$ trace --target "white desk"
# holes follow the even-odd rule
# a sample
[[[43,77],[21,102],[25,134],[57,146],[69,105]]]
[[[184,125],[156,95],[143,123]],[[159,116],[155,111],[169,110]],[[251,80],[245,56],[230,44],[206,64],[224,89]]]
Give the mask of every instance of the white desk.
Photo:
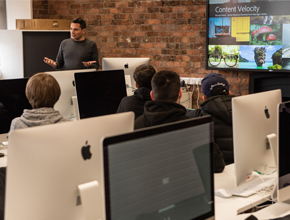
[[[229,198],[223,198],[215,196],[215,206],[216,220],[225,220],[230,219],[228,220],[238,219],[236,220],[244,219],[251,214],[243,214],[238,216],[238,214],[243,212],[260,204],[269,200],[270,198],[270,193],[262,192],[245,198],[241,197],[234,196]],[[237,187],[235,187],[235,175],[234,164],[226,166],[224,171],[219,174],[215,174],[214,177],[215,190],[222,188],[228,190],[232,190]]]

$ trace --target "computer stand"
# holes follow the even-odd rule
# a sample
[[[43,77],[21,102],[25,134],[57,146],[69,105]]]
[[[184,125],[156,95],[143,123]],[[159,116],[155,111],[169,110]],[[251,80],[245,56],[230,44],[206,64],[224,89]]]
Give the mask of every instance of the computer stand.
[[[102,202],[101,190],[98,182],[96,181],[92,181],[90,182],[78,185],[78,187],[81,199],[81,203],[83,210],[84,215],[86,220],[104,220],[102,215],[103,211],[101,207],[104,207],[100,204],[100,200]]]
[[[274,162],[277,170],[278,167],[277,161],[278,151],[278,144],[277,135],[273,133],[268,135],[267,134],[267,138],[274,160]],[[277,200],[277,190],[278,184],[278,174],[277,172],[277,176],[273,190],[271,196],[272,200],[275,201]]]
[[[80,120],[79,111],[77,99],[77,96],[72,96],[72,102],[75,118],[76,122],[78,120]]]
[[[267,134],[267,138],[271,151],[274,158],[275,166],[277,167],[278,164],[277,163],[278,150],[278,146],[277,135],[273,133],[268,135]]]

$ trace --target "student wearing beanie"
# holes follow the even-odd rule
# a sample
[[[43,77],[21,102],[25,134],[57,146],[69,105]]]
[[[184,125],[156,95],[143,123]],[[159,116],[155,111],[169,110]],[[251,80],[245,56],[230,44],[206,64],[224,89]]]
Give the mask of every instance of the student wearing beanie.
[[[203,102],[200,106],[202,108],[187,112],[187,116],[192,117],[198,117],[208,115],[212,115],[214,122],[214,131],[215,141],[218,145],[223,154],[224,158],[226,164],[234,163],[233,148],[233,143],[232,120],[232,108],[231,101],[234,96],[232,96],[229,90],[229,85],[226,79],[220,74],[215,73],[211,73],[206,75],[201,82],[201,84],[203,95]]]

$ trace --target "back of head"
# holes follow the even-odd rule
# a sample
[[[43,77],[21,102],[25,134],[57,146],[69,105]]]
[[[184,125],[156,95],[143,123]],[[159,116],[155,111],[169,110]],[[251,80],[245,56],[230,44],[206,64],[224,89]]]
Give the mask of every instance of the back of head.
[[[229,93],[229,85],[226,79],[220,74],[215,73],[211,73],[207,75],[202,79],[201,84],[203,94],[208,98],[212,96],[221,95],[228,95]]]
[[[163,70],[156,73],[153,77],[151,82],[153,93],[155,100],[163,101],[176,102],[178,99],[179,94],[180,90],[180,79],[179,75],[175,72],[167,70]]]
[[[26,96],[33,109],[38,108],[47,107],[51,107],[52,109],[54,105],[58,100],[60,96],[61,92],[60,87],[58,83],[54,77],[48,74],[44,73],[38,73],[34,75],[28,80],[26,87]]]
[[[79,18],[76,18],[72,20],[71,23],[76,23],[80,24],[81,29],[85,29],[86,27],[86,23],[83,19]]]
[[[151,84],[152,77],[153,77],[156,72],[156,71],[153,66],[145,64],[138,66],[135,70],[133,74],[134,79],[136,82],[139,88],[144,87],[145,87],[151,90],[152,89]]]

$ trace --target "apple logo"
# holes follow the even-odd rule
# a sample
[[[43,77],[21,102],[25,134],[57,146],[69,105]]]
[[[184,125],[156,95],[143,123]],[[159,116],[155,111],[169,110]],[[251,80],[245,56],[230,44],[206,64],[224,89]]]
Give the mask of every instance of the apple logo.
[[[129,64],[127,62],[124,66],[125,68],[129,68]]]
[[[88,145],[88,141],[86,141],[86,145],[82,147],[81,151],[83,159],[85,160],[90,159],[92,155],[90,151],[90,147],[92,146]]]
[[[266,117],[266,118],[270,118],[270,114],[269,114],[267,106],[265,106],[265,110],[264,110]]]

